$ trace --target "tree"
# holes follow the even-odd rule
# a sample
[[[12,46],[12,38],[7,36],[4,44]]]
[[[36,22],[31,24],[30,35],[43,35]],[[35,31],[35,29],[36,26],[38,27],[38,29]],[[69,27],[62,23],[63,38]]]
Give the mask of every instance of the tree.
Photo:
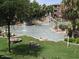
[[[78,2],[79,0],[63,0],[63,2],[65,6],[65,10],[63,14],[65,19],[70,20],[72,24],[73,30],[74,31],[76,27],[76,19],[79,18],[78,10],[79,12],[78,8],[79,10]]]
[[[5,22],[6,18],[6,17],[10,16],[12,22],[13,18],[14,19],[15,15],[16,15],[18,20],[19,19],[22,20],[20,19],[24,20],[24,17],[28,17],[28,13],[26,12],[28,12],[29,4],[30,4],[29,0],[1,0],[0,6],[1,4],[0,9],[0,20],[3,21],[2,19],[4,19]]]
[[[47,12],[46,9],[46,5],[45,4],[42,6],[37,3],[36,0],[34,0],[30,5],[29,9],[30,7],[29,12],[29,19],[31,20],[28,21],[35,19],[33,18],[39,19],[44,16],[45,16],[46,12]],[[30,19],[30,18],[31,18],[32,19]]]
[[[27,17],[29,17],[29,13],[30,1],[28,0],[15,0],[16,4],[16,15],[19,20],[28,20]]]
[[[49,14],[49,12],[53,13],[53,5],[49,5],[48,7],[47,5],[47,11]]]
[[[34,0],[30,5],[30,17],[35,18],[37,18],[39,13],[40,7],[40,5]]]
[[[9,53],[10,51],[10,24],[13,20],[15,16],[15,14],[18,18],[21,17],[19,18],[24,17],[22,15],[26,16],[24,15],[28,14],[26,12],[29,2],[29,0],[1,0],[0,3],[0,20],[2,24],[3,21],[3,19],[8,27],[8,42],[9,40],[8,44],[9,48]],[[19,17],[19,15],[20,15],[20,16]]]

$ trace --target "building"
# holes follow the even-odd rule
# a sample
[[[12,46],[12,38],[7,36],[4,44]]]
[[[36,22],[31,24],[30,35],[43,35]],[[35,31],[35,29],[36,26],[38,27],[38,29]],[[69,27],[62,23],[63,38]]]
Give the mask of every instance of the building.
[[[53,5],[54,10],[53,13],[54,11],[53,16],[55,18],[62,18],[63,14],[62,13],[64,10],[64,4],[60,4],[56,5]]]

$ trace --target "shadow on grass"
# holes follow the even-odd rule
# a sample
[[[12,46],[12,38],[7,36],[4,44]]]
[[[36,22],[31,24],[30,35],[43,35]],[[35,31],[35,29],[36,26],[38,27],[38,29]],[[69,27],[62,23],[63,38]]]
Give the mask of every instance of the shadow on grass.
[[[12,58],[8,56],[0,55],[0,59],[12,59]]]
[[[21,55],[26,56],[24,55],[29,55],[37,57],[40,53],[42,49],[43,48],[39,45],[35,45],[25,44],[19,44],[21,45],[17,45],[12,48],[12,53],[16,54],[17,55]]]

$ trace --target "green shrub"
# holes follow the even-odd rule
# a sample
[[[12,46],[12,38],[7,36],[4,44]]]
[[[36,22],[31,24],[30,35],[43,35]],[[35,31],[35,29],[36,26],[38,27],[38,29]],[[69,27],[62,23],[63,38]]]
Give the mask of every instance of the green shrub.
[[[74,43],[75,41],[75,39],[74,38],[70,38],[69,41],[70,42]]]
[[[69,37],[69,42],[74,43],[75,43],[79,44],[79,38],[70,38]],[[66,37],[65,39],[63,40],[67,42],[68,40]]]
[[[69,42],[73,42],[71,43],[75,42],[75,39],[74,38],[69,38]],[[67,37],[66,39],[65,37],[64,41],[68,41]]]
[[[60,23],[59,28],[62,29],[64,31],[66,28],[67,30],[67,25],[61,24]]]
[[[67,41],[67,38],[65,38],[64,41]]]
[[[79,38],[76,38],[75,41],[78,45],[79,43]]]

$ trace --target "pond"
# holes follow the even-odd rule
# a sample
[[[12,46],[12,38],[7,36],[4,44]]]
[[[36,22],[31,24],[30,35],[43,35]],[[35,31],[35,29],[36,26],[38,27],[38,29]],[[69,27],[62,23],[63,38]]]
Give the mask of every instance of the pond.
[[[35,38],[37,38],[40,39],[41,38],[41,39],[46,39],[50,41],[63,41],[64,40],[65,33],[58,33],[50,30],[51,27],[53,27],[52,25],[54,25],[54,23],[49,23],[49,24],[47,24],[47,25],[45,24],[45,25],[43,24],[43,25],[32,25],[32,26],[27,26],[27,25],[23,24],[21,26],[17,26],[17,25],[11,26],[11,32],[16,34],[16,35],[27,35],[27,36],[31,36]],[[51,24],[52,24],[52,25]]]

